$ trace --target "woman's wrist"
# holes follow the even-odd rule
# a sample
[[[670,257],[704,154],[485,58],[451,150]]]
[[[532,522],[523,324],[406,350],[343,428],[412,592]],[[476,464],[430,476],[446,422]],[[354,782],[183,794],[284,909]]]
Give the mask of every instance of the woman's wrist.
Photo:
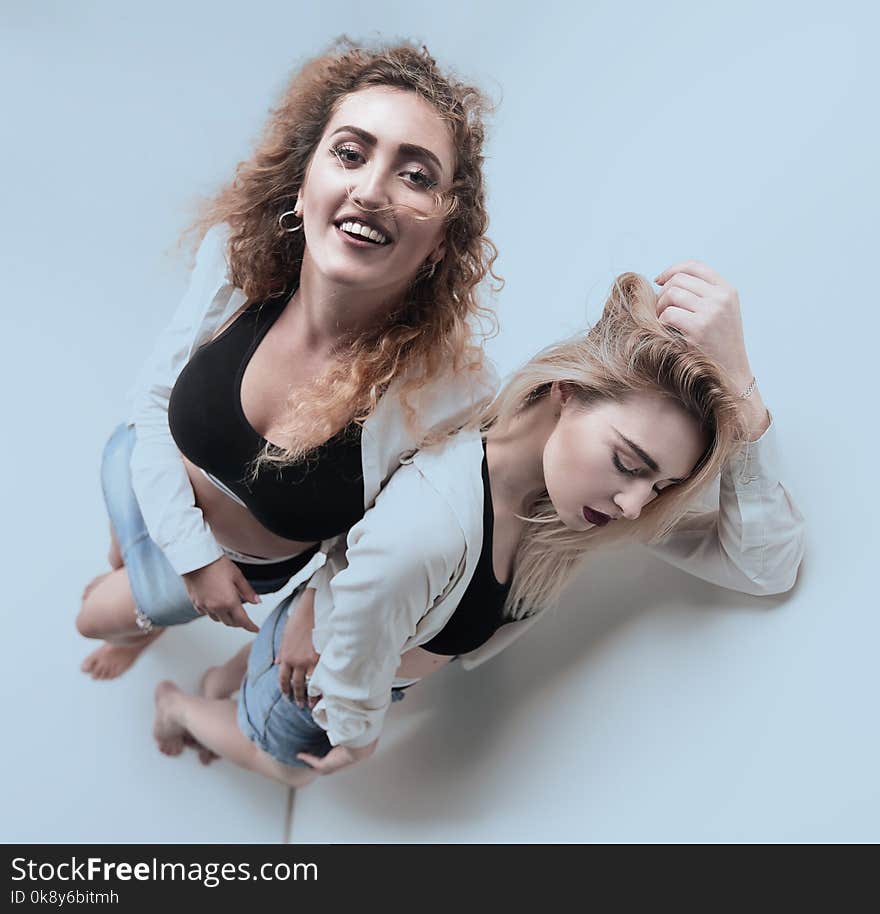
[[[756,382],[746,396],[740,396],[739,404],[740,412],[747,430],[746,435],[748,441],[753,442],[759,439],[770,426],[770,416]]]
[[[746,437],[751,443],[761,437],[770,425],[770,419],[768,411],[762,397],[757,378],[748,363],[744,363],[737,370],[729,372],[729,381],[731,389],[736,392],[741,416],[746,427]]]
[[[728,368],[727,373],[728,379],[731,389],[741,396],[745,394],[749,396],[746,392],[755,380],[755,375],[748,361],[744,361],[737,364],[737,368]]]

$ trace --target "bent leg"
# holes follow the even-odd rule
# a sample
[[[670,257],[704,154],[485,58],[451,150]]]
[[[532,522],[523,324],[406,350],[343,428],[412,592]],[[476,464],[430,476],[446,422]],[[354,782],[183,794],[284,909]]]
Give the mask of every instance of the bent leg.
[[[104,640],[108,642],[86,657],[80,669],[97,680],[116,678],[128,669],[146,648],[160,636],[165,629],[154,629],[148,634],[143,632],[136,623],[136,608],[129,583],[126,569],[124,567],[97,577],[87,587],[84,593],[81,609],[76,621],[77,630],[85,637]]]
[[[88,585],[84,593],[81,608],[76,620],[76,625],[79,633],[88,638],[105,640],[114,639],[128,639],[143,634],[136,621],[136,606],[129,582],[127,570],[123,567],[99,576]]]
[[[261,750],[242,733],[237,724],[235,702],[226,699],[216,700],[188,695],[170,681],[159,683],[155,693],[156,711],[154,734],[161,752],[170,755],[178,755],[182,751],[187,733],[201,746],[241,767],[274,780],[288,787],[303,787],[318,776],[315,771],[283,765]]]
[[[247,663],[252,645],[251,641],[222,665],[209,667],[201,677],[197,692],[200,697],[212,699],[227,699],[232,697],[239,689],[247,670]],[[184,739],[184,744],[196,750],[202,764],[207,765],[218,758],[216,754],[202,746],[190,733]]]
[[[209,667],[202,676],[199,686],[199,695],[206,698],[215,699],[227,699],[237,692],[247,671],[247,664],[253,642],[249,642],[223,665]]]

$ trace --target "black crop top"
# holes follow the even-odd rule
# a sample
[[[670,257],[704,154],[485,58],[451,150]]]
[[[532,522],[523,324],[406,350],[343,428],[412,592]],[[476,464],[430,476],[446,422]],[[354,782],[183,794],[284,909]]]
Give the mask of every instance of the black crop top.
[[[459,655],[475,649],[485,643],[507,620],[502,618],[502,612],[511,584],[500,584],[495,577],[493,567],[493,539],[494,517],[485,441],[484,439],[482,469],[484,502],[483,521],[483,544],[474,574],[458,606],[441,631],[421,647],[428,652],[444,655]]]
[[[361,455],[360,426],[353,422],[299,462],[279,469],[262,467],[255,481],[250,481],[250,464],[267,442],[249,424],[241,404],[241,383],[247,364],[261,341],[285,307],[288,295],[249,306],[223,333],[197,350],[179,374],[169,400],[168,417],[171,434],[180,452],[236,495],[266,529],[280,536],[299,541],[321,540],[345,532],[365,514]]]

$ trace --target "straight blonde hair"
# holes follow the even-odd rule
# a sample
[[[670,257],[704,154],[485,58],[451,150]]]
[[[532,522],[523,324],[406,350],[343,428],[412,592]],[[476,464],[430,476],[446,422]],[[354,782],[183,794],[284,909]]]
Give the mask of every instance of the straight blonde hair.
[[[598,546],[634,542],[656,542],[663,539],[687,511],[693,496],[715,478],[746,436],[736,396],[726,384],[722,370],[676,330],[661,323],[656,316],[656,297],[649,282],[634,272],[617,276],[601,317],[590,330],[546,348],[515,373],[483,415],[482,426],[486,437],[506,428],[515,417],[549,395],[552,382],[566,382],[583,408],[607,400],[621,401],[638,392],[659,393],[676,401],[696,420],[709,445],[686,482],[671,486],[645,507],[637,521],[618,521],[608,527],[575,532],[562,523],[546,491],[538,495],[526,511],[526,530],[516,551],[511,588],[505,606],[506,619],[521,619],[555,602],[590,550]]]

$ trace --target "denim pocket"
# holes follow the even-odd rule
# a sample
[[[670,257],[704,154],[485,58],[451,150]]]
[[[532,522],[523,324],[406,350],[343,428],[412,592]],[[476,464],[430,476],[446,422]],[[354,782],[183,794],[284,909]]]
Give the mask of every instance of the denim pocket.
[[[276,636],[279,632],[283,633],[284,623],[287,617],[285,602],[281,603],[264,622],[255,639],[248,662],[247,678],[253,685],[264,674],[273,669],[275,657],[275,650]]]

